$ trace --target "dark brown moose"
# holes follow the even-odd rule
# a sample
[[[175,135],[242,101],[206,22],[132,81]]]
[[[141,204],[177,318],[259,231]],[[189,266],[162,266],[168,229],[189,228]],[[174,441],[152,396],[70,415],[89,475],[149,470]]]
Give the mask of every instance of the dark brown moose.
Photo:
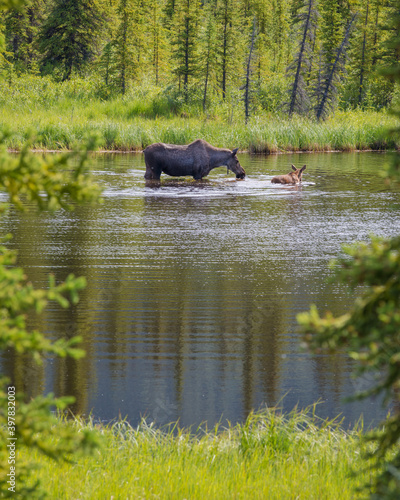
[[[272,178],[271,183],[282,184],[296,184],[301,182],[302,180],[302,176],[303,172],[306,168],[305,164],[301,169],[297,169],[293,164],[291,166],[293,170],[293,172],[291,172],[285,175],[282,175],[276,176]]]
[[[159,180],[162,172],[171,176],[193,176],[194,179],[199,180],[208,175],[211,170],[217,167],[225,166],[235,174],[237,179],[243,179],[246,171],[242,168],[236,155],[238,148],[232,150],[214,147],[203,140],[199,139],[188,145],[173,145],[161,143],[157,143],[147,146],[144,151],[146,170],[144,177],[148,180]]]

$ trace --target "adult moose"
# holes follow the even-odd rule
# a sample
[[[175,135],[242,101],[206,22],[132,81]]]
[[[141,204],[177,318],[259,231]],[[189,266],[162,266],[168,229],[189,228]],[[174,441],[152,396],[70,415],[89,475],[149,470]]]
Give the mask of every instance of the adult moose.
[[[285,175],[282,175],[276,176],[271,179],[271,183],[282,184],[297,184],[301,182],[302,178],[303,171],[307,168],[305,164],[301,169],[297,169],[293,164],[291,166],[294,172],[291,172]]]
[[[220,166],[225,166],[235,174],[237,179],[243,179],[246,171],[242,168],[236,155],[238,148],[232,150],[215,147],[203,140],[199,139],[188,145],[173,145],[161,143],[157,143],[147,146],[144,151],[146,170],[144,177],[148,180],[159,180],[162,172],[171,176],[193,176],[194,179],[199,180],[208,175],[211,170]]]

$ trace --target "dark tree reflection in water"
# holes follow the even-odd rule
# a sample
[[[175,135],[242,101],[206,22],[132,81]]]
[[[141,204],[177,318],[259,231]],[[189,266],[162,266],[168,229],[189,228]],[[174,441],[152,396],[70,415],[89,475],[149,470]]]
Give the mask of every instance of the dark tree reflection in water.
[[[12,355],[1,360],[6,372],[13,374],[29,396],[53,390],[57,395],[72,394],[77,398],[73,411],[107,420],[126,415],[134,425],[143,415],[162,424],[180,419],[181,425],[196,425],[205,420],[211,425],[220,420],[242,421],[252,409],[279,404],[289,411],[297,403],[301,408],[320,399],[318,414],[333,417],[342,412],[349,425],[363,413],[367,424],[382,419],[380,401],[346,404],[341,400],[365,382],[351,380],[351,363],[342,355],[312,357],[301,350],[296,315],[315,303],[320,311],[344,312],[353,299],[344,288],[329,282],[328,261],[340,252],[341,244],[368,238],[369,233],[390,236],[400,232],[398,193],[388,189],[376,173],[386,160],[384,154],[370,153],[257,156],[240,155],[240,161],[248,175],[244,181],[237,181],[221,167],[201,182],[163,177],[160,183],[145,184],[143,155],[96,155],[94,165],[96,178],[105,188],[103,205],[77,208],[73,213],[39,214],[32,210],[23,214],[11,212],[2,222],[2,230],[13,234],[12,246],[19,250],[19,263],[35,284],[44,286],[51,271],[60,281],[70,273],[87,276],[88,285],[79,304],[69,311],[51,307],[40,320],[32,318],[30,324],[52,337],[81,335],[88,356],[82,361],[48,359],[41,368]],[[291,164],[307,165],[302,186],[271,185],[271,177],[287,172]]]

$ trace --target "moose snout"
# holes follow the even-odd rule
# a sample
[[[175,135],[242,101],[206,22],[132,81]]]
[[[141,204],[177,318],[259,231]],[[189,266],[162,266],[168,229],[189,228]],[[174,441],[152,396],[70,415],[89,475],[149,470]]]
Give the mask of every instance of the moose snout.
[[[239,167],[235,173],[236,173],[236,178],[239,179],[244,179],[246,175],[246,173],[243,167],[239,166]]]

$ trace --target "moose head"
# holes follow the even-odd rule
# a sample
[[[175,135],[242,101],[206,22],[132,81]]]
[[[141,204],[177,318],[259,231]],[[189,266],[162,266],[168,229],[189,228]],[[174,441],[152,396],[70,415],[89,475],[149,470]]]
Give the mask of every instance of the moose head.
[[[245,176],[245,171],[241,165],[236,155],[236,152],[237,154],[239,148],[234,148],[236,149],[233,149],[226,163],[227,169],[232,171],[236,176],[237,179],[243,179]]]

